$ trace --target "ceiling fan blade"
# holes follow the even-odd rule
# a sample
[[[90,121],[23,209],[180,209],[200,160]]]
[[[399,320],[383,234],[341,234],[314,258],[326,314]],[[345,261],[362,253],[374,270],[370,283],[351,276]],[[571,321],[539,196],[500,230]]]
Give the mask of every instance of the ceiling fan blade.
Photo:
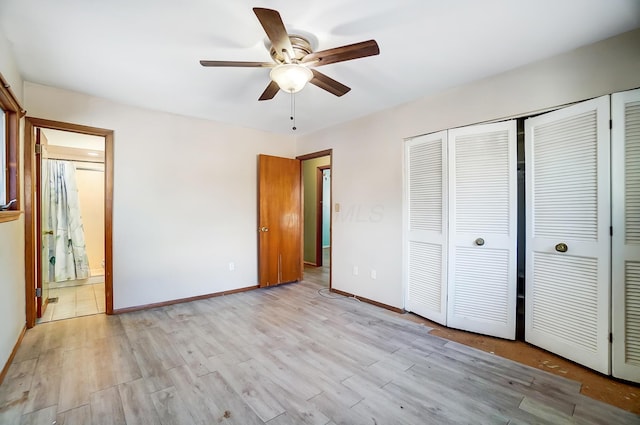
[[[286,58],[293,58],[295,57],[289,36],[278,11],[270,9],[255,7],[253,10],[261,24],[278,55],[282,55]],[[287,55],[283,55],[283,51],[287,51]]]
[[[308,66],[319,66],[365,57],[377,55],[379,54],[379,46],[375,40],[369,40],[367,41],[311,53],[307,55],[302,59],[302,63],[308,64]]]
[[[205,67],[274,67],[276,63],[270,62],[254,62],[232,61],[223,61],[205,60],[201,60],[200,64]]]
[[[267,87],[260,97],[259,100],[260,101],[273,99],[280,89],[278,85],[278,84],[273,81],[270,81],[269,85]]]
[[[313,77],[309,82],[339,97],[345,94],[351,90],[350,88],[318,71],[312,69]]]

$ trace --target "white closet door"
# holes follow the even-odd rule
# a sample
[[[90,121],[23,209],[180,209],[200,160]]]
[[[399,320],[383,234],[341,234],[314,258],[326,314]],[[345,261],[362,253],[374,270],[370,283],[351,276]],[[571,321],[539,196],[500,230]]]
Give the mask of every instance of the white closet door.
[[[405,309],[437,322],[446,325],[447,274],[446,269],[447,258],[446,247],[447,241],[446,152],[447,132],[442,132],[419,137],[406,142],[405,148],[406,168],[406,202],[408,215],[406,219],[406,287]]]
[[[609,276],[610,234],[610,164],[609,95],[529,119],[525,121],[526,177],[526,211],[527,221],[526,260],[525,339],[531,343],[608,375],[610,369],[608,336],[609,332],[610,281]]]
[[[613,356],[612,367],[614,376],[636,382],[640,382],[640,90],[614,94],[612,98],[612,205],[613,223],[612,256]]]
[[[510,339],[515,339],[516,292],[517,284],[516,268],[517,206],[517,160],[516,121],[509,121],[492,124],[472,126],[449,131],[449,183],[450,211],[449,276],[447,318],[448,326],[479,333]]]

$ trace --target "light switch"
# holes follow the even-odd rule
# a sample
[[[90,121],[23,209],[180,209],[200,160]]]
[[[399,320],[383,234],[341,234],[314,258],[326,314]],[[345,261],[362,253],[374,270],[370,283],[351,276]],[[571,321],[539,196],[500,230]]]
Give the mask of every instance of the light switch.
[[[340,212],[340,205],[339,203],[335,203],[335,212]]]

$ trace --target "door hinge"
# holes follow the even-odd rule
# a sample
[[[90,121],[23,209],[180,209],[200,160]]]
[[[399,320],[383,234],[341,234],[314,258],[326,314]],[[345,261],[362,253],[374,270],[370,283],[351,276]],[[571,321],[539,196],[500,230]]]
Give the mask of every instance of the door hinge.
[[[42,295],[42,288],[36,288],[36,297],[41,297]]]
[[[609,342],[612,343],[613,343],[613,337],[612,333],[609,333]]]
[[[35,154],[41,154],[41,146],[40,144],[36,144],[34,145],[35,149]]]
[[[612,119],[610,119],[609,122],[609,129],[612,129],[613,127]]]
[[[613,228],[614,227],[610,226],[610,236],[613,236]]]

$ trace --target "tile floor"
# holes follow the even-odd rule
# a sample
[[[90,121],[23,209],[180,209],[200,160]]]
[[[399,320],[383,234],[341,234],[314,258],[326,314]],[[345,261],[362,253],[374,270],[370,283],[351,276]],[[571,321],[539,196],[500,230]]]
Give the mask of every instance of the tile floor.
[[[77,286],[71,286],[49,289],[49,298],[58,298],[58,302],[49,303],[44,313],[42,318],[38,319],[37,323],[43,323],[82,316],[97,314],[105,312],[105,296],[104,281],[99,283],[85,284]]]

